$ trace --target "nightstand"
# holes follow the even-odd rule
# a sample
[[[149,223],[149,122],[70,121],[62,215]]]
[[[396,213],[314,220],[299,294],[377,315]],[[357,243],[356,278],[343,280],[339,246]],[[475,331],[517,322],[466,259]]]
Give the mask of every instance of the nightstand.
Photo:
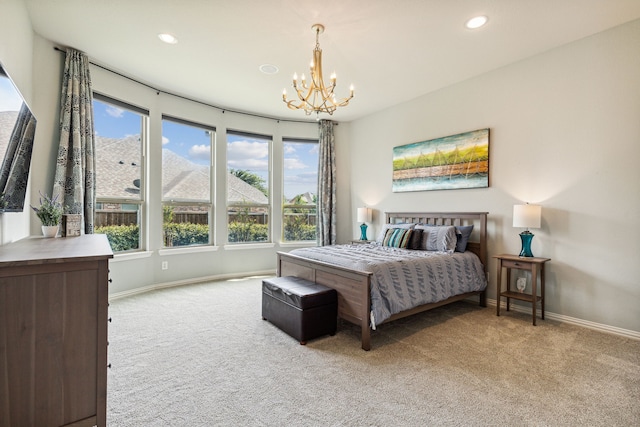
[[[510,299],[515,299],[530,302],[532,306],[533,325],[536,326],[536,311],[537,303],[540,302],[541,312],[541,319],[544,320],[545,288],[545,263],[550,260],[549,258],[531,257],[520,257],[516,255],[503,254],[494,256],[497,260],[496,295],[497,300],[496,309],[496,315],[500,316],[500,305],[501,297],[506,297],[506,310],[509,311],[510,305]],[[523,293],[511,290],[511,269],[525,270],[531,272],[531,294]],[[502,291],[502,268],[506,268],[506,280],[507,284],[506,291]],[[538,278],[540,279],[540,295],[537,294]]]

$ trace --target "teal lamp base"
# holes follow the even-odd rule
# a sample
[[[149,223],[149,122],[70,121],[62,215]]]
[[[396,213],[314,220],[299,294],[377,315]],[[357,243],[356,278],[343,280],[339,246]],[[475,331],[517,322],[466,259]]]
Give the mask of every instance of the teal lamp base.
[[[360,240],[364,241],[368,240],[367,235],[367,226],[364,222],[360,227],[361,229],[361,233]]]
[[[534,234],[530,233],[528,230],[521,233],[520,234],[521,241],[522,243],[522,247],[521,251],[519,255],[521,257],[533,257],[533,255],[531,251],[531,242],[534,236]]]

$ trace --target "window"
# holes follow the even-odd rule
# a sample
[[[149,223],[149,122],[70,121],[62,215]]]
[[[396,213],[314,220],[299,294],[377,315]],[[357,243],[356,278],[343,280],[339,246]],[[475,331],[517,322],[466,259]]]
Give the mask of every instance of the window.
[[[141,219],[144,206],[144,152],[143,148],[146,144],[148,112],[98,94],[94,94],[94,115],[96,170],[96,193],[95,232],[106,234],[113,250],[119,252],[141,249]]]
[[[168,247],[209,244],[212,240],[211,220],[212,216],[211,174],[212,158],[212,147],[215,140],[215,129],[164,116],[162,123],[162,199],[163,221],[163,246]]]
[[[269,198],[270,137],[236,132],[227,132],[227,165],[228,169],[227,188],[228,242],[235,243],[265,242],[270,241],[269,220],[270,207]]]
[[[316,204],[318,181],[318,153],[319,145],[317,140],[307,140],[283,139],[284,160],[283,213],[283,241],[303,241],[316,240]]]

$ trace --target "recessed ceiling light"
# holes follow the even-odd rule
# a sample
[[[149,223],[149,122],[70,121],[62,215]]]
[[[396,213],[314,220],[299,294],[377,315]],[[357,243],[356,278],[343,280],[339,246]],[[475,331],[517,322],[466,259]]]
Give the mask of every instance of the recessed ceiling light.
[[[259,70],[263,73],[265,74],[269,74],[269,75],[278,73],[279,70],[277,66],[270,64],[263,64],[259,66]]]
[[[466,28],[471,29],[475,29],[479,28],[483,26],[487,23],[488,19],[486,16],[477,16],[468,20],[465,24]]]
[[[170,44],[176,44],[178,41],[176,37],[168,33],[160,33],[162,34],[158,34],[159,39],[164,42]]]

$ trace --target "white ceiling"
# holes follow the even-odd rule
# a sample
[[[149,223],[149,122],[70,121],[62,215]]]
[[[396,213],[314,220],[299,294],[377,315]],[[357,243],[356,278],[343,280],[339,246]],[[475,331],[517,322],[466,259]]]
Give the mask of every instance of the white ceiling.
[[[262,0],[25,0],[36,33],[62,47],[71,47],[85,52],[92,61],[163,90],[227,109],[286,119],[315,120],[302,112],[288,110],[281,99],[284,87],[292,96],[291,77],[294,72],[307,73],[316,37],[310,26],[321,22],[327,28],[320,37],[325,78],[334,70],[337,74],[337,97],[345,97],[352,82],[356,95],[349,106],[338,109],[332,117],[338,121],[350,121],[489,71],[633,20],[640,18],[640,0]],[[480,14],[489,16],[486,27],[471,31],[463,26],[467,19]],[[162,43],[156,36],[162,32],[172,33],[180,40],[175,46]],[[273,64],[281,70],[276,75],[265,75],[258,70],[261,64]]]

